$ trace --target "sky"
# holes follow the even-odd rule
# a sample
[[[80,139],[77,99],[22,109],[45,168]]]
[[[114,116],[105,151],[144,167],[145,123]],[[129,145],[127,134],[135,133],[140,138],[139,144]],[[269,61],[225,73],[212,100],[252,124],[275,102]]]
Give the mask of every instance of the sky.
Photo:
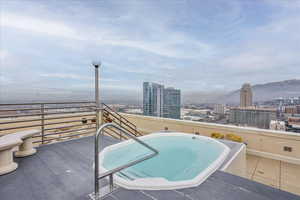
[[[197,92],[210,93],[226,92],[240,88],[243,83],[248,82],[254,84],[300,78],[300,0],[151,0],[112,0],[84,1],[74,0],[54,1],[48,0],[32,1],[0,0],[0,100],[15,98],[33,100],[37,98],[75,98],[84,99],[93,97],[94,70],[91,65],[92,61],[101,62],[101,96],[108,98],[142,98],[142,82],[147,81],[156,82],[181,89],[183,94]]]

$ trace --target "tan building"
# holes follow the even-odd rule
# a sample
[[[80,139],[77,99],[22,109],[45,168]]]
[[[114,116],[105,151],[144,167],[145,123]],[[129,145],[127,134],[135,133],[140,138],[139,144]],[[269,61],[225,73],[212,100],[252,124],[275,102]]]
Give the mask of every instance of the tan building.
[[[276,120],[276,110],[274,109],[264,108],[250,107],[244,108],[246,107],[241,107],[237,108],[231,108],[230,111],[230,117],[229,119],[230,123],[235,124],[241,126],[247,126],[261,128],[265,129],[269,129],[271,120]]]
[[[253,96],[251,86],[249,83],[245,83],[242,87],[240,93],[240,107],[248,107],[253,105]]]
[[[293,114],[297,114],[297,107],[295,106],[286,106],[284,111],[286,112],[284,113]]]

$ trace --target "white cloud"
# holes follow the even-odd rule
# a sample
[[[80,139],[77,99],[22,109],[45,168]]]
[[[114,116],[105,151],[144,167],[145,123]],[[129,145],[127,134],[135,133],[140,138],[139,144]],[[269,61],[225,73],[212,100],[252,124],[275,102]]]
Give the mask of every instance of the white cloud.
[[[12,80],[8,78],[1,75],[0,76],[0,85],[6,85],[12,83]]]
[[[71,73],[43,73],[39,75],[41,76],[39,77],[53,78],[64,79],[68,79],[83,80],[92,81],[94,80],[94,76],[88,76],[82,75]],[[102,81],[107,83],[111,83],[119,81],[119,80],[114,79],[110,78],[100,78],[101,83]]]
[[[209,56],[213,54],[215,50],[212,46],[198,41],[189,39],[186,37],[182,37],[175,40],[170,41],[166,38],[162,38],[162,40],[156,42],[154,41],[151,42],[143,41],[113,39],[105,38],[97,41],[98,44],[103,45],[121,46],[126,47],[138,49],[149,52],[155,54],[168,57],[182,59],[197,59],[201,56]],[[177,42],[182,40],[185,46],[185,49],[181,49],[183,45]]]
[[[245,72],[254,71],[265,69],[273,66],[270,60],[271,56],[269,55],[261,54],[256,51],[252,51],[254,52],[249,51],[249,52],[242,53],[238,55],[236,55],[226,58],[221,61],[221,66],[225,67],[229,69],[238,70],[244,70]]]
[[[256,82],[268,81],[282,76],[276,70],[281,67],[286,69],[287,79],[294,75],[291,66],[300,62],[298,54],[300,37],[299,33],[300,21],[299,14],[295,13],[291,16],[287,15],[290,9],[295,10],[292,3],[283,5],[281,10],[276,6],[277,12],[272,12],[273,6],[267,8],[265,14],[263,9],[266,4],[261,5],[256,2],[230,1],[225,1],[221,4],[203,2],[204,6],[194,9],[190,9],[194,4],[182,2],[178,13],[172,6],[176,4],[171,1],[162,4],[156,3],[145,3],[119,4],[108,8],[102,3],[101,7],[83,3],[84,11],[81,16],[72,16],[74,12],[67,9],[55,9],[59,3],[49,6],[43,2],[46,13],[42,15],[39,6],[32,6],[32,10],[22,12],[21,3],[16,10],[7,9],[1,16],[0,26],[9,33],[16,33],[21,36],[23,32],[33,33],[42,37],[28,37],[29,34],[24,34],[24,38],[16,38],[17,43],[9,36],[2,34],[11,40],[6,44],[14,44],[9,48],[13,54],[8,56],[0,52],[0,59],[6,59],[5,64],[10,60],[18,61],[24,63],[24,59],[29,61],[25,64],[29,70],[25,72],[15,70],[14,74],[34,73],[36,66],[43,66],[44,73],[36,76],[46,82],[51,78],[76,80],[70,87],[88,88],[89,82],[80,80],[92,80],[93,76],[89,77],[82,75],[87,70],[80,68],[80,64],[89,62],[93,56],[102,56],[104,63],[102,76],[111,77],[107,79],[101,79],[103,86],[113,89],[122,88],[139,88],[138,84],[144,80],[161,82],[169,85],[187,89],[200,90],[227,89],[236,89],[240,83],[251,78]],[[71,73],[64,73],[71,68],[57,69],[62,62],[68,66],[75,64],[76,70]],[[254,6],[255,14],[245,9],[244,5]],[[38,59],[32,52],[35,47],[40,53]],[[266,70],[269,80],[265,79]],[[41,38],[46,42],[40,44]],[[53,60],[49,59],[49,55],[53,56]],[[76,12],[82,9],[78,6]],[[156,13],[146,13],[152,10]],[[249,76],[250,72],[256,76]],[[141,4],[145,9],[140,9]]]
[[[267,71],[270,78],[276,77],[279,69],[290,69],[290,70],[295,66],[300,66],[300,60],[297,52],[300,52],[300,45],[299,47],[300,38],[299,34],[300,28],[300,15],[293,15],[295,14],[279,17],[272,14],[272,20],[268,23],[249,30],[248,39],[244,41],[244,43],[236,48],[234,54],[229,55],[222,59],[220,59],[219,66],[226,68],[230,71],[241,74],[243,72],[246,76],[250,72],[264,73]]]
[[[63,73],[44,73],[39,75],[42,77],[53,78],[66,79],[70,79],[85,80],[91,80],[92,78],[88,76],[78,75],[79,74]]]
[[[291,9],[294,10],[292,9],[296,9],[300,8],[300,1],[298,0],[280,0],[278,1],[274,0],[276,1],[272,0],[263,0],[266,2],[270,4],[270,5],[274,5],[279,6],[283,8]]]
[[[2,50],[0,49],[0,69],[6,70],[7,69],[12,69],[19,65],[18,59],[16,59],[16,57],[8,51],[6,50]],[[1,40],[0,42],[0,47],[1,49]]]
[[[3,27],[14,28],[26,31],[70,39],[84,41],[101,45],[119,46],[136,49],[149,52],[157,55],[175,58],[194,59],[198,59],[199,56],[203,57],[212,55],[216,50],[212,45],[190,38],[182,33],[178,33],[167,29],[163,26],[155,28],[161,36],[156,40],[150,40],[146,37],[142,39],[137,39],[129,33],[125,32],[121,32],[115,28],[111,27],[87,30],[79,30],[76,28],[61,22],[45,18],[38,18],[30,16],[19,15],[12,13],[1,13],[0,26]]]
[[[9,55],[7,51],[3,50],[0,50],[0,62],[6,59],[8,56]]]
[[[68,26],[63,23],[50,20],[46,19],[40,19],[28,16],[18,15],[13,14],[9,13],[2,13],[1,15],[0,22],[0,26],[14,28],[32,32],[38,33],[55,36],[63,37],[71,39],[82,39],[75,30]]]

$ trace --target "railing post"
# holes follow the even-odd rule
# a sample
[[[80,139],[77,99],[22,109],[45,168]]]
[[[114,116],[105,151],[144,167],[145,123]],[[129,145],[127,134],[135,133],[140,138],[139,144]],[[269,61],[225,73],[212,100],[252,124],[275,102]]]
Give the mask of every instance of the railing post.
[[[121,115],[119,118],[120,123],[119,121],[120,128],[121,126],[122,128],[122,124]],[[119,130],[120,140],[122,140],[122,132],[120,131]]]
[[[113,190],[114,185],[113,178],[113,174],[110,174],[109,177],[110,191],[111,193]]]
[[[45,115],[44,111],[45,107],[44,109],[44,105],[42,102],[41,107],[41,130],[42,140],[42,144],[44,144],[44,139],[45,125],[45,117],[44,113]]]

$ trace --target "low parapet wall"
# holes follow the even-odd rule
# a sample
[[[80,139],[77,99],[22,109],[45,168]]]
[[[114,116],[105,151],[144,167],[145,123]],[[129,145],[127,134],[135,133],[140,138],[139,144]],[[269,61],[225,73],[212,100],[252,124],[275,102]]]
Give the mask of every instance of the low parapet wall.
[[[163,130],[167,127],[169,131],[179,131],[193,134],[198,133],[201,135],[209,136],[213,133],[216,132],[224,134],[228,134],[232,133],[240,136],[244,139],[242,140],[247,143],[247,153],[259,156],[287,162],[296,164],[300,164],[300,134],[296,133],[269,130],[254,128],[233,126],[231,125],[224,125],[211,123],[197,122],[192,121],[178,120],[162,118],[128,114],[121,114],[125,117],[132,122],[138,127],[139,131],[145,134]]]

